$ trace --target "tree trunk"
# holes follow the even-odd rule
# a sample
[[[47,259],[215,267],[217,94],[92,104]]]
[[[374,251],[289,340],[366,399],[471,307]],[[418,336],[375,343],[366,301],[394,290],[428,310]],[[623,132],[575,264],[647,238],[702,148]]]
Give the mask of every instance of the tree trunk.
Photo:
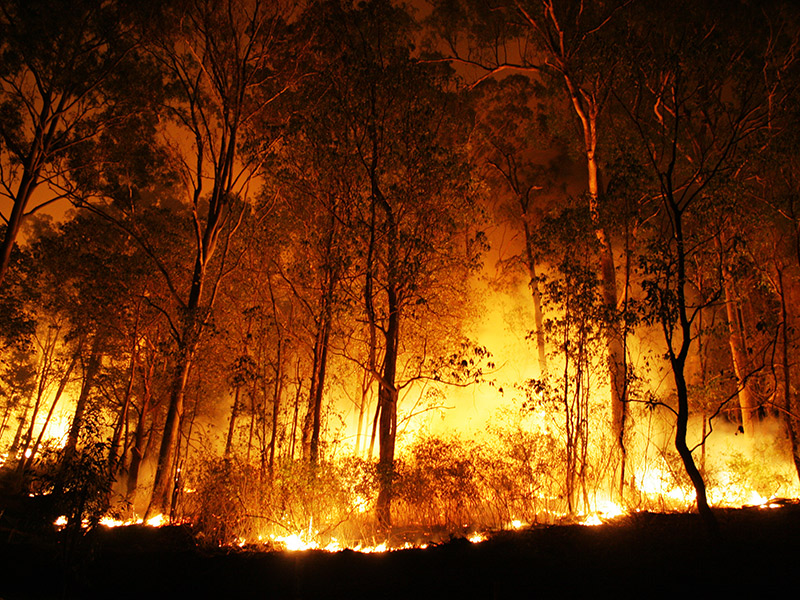
[[[734,370],[737,381],[739,402],[744,433],[749,436],[754,434],[758,407],[757,403],[752,392],[751,385],[748,381],[749,374],[749,362],[745,342],[743,318],[738,306],[738,299],[735,292],[731,274],[728,269],[724,269],[723,276],[723,285],[725,297],[725,303],[729,334],[729,343]]]
[[[789,439],[793,462],[799,481],[800,479],[800,418],[796,401],[792,392],[793,381],[789,354],[792,347],[792,341],[790,337],[792,329],[789,325],[789,317],[786,300],[786,290],[784,286],[783,273],[782,268],[778,273],[778,289],[781,306],[781,335],[782,339],[781,366],[783,377],[781,388],[783,395],[784,420],[788,439]]]
[[[300,360],[298,356],[296,367],[296,392],[295,397],[293,418],[292,422],[290,446],[289,456],[290,460],[294,460],[297,435],[298,418],[300,401],[303,386],[301,377],[300,376]]]
[[[30,455],[25,462],[24,470],[29,469],[40,446],[43,438],[56,407],[58,404],[74,368],[77,363],[81,350],[80,344],[72,358],[65,372],[62,377],[44,423],[31,450]]]
[[[682,226],[683,212],[671,196],[665,199],[671,219],[676,247],[677,279],[676,286],[680,339],[680,347],[676,353],[671,336],[668,336],[669,355],[676,389],[678,408],[676,415],[676,423],[675,446],[682,460],[685,469],[695,489],[698,511],[704,522],[710,535],[715,538],[719,535],[718,523],[708,504],[705,484],[702,476],[695,464],[686,440],[689,414],[688,391],[685,376],[685,367],[692,341],[692,330],[688,312],[686,293],[686,254]],[[671,331],[670,317],[665,313],[662,317],[666,331]]]
[[[229,426],[224,454],[225,457],[229,457],[231,453],[236,421],[238,415],[239,407],[240,386],[238,384],[235,389],[234,398],[229,425]]]
[[[8,450],[8,456],[13,457],[17,454],[19,447],[27,421],[28,411],[30,408],[31,397],[27,397],[20,413],[17,415],[18,423],[17,429],[11,445]]]
[[[187,381],[194,362],[195,354],[204,324],[200,309],[207,273],[207,264],[213,254],[218,233],[211,221],[221,218],[218,213],[220,199],[212,199],[216,206],[213,211],[210,207],[208,221],[202,243],[198,245],[191,286],[187,303],[183,310],[182,332],[177,342],[178,346],[177,361],[173,378],[169,404],[157,464],[151,499],[145,517],[170,514],[173,485],[173,474],[180,435],[180,428]],[[212,306],[205,307],[210,311]]]
[[[129,369],[128,380],[119,416],[114,431],[110,445],[108,466],[112,477],[116,474],[119,466],[123,461],[117,457],[123,433],[127,434],[128,429],[127,424],[130,405],[135,377],[135,371],[138,353],[138,320],[134,329],[133,342],[131,349],[130,365]]]
[[[21,441],[20,451],[21,455],[17,465],[17,475],[21,477],[27,464],[29,457],[25,455],[29,449],[32,439],[37,417],[49,378],[50,363],[52,358],[50,351],[45,347],[37,388],[37,392],[28,428]]]
[[[52,118],[50,128],[45,132],[44,121],[52,108],[50,94],[45,94],[43,98],[43,105],[40,111],[40,121],[37,125],[35,135],[27,156],[23,163],[23,171],[18,189],[14,197],[14,202],[3,239],[0,245],[0,285],[2,285],[5,276],[10,266],[10,261],[15,242],[23,223],[27,206],[33,193],[38,185],[42,162],[51,144],[59,118]],[[63,108],[63,96],[59,108]]]
[[[523,212],[523,222],[526,241],[526,251],[527,263],[529,274],[529,286],[531,291],[534,309],[534,321],[540,373],[540,377],[544,377],[547,372],[547,363],[545,337],[543,315],[541,305],[541,294],[534,255],[532,234],[529,225],[527,212]]]
[[[379,440],[379,458],[378,467],[379,491],[376,503],[377,520],[379,530],[387,533],[391,528],[391,509],[392,487],[394,476],[394,458],[396,439],[398,389],[395,383],[400,334],[400,308],[397,287],[397,230],[393,215],[387,203],[383,200],[385,210],[387,214],[388,244],[388,277],[387,288],[388,324],[385,334],[385,350],[383,368],[380,379],[378,403],[379,409],[378,434]]]
[[[146,417],[149,407],[149,394],[145,393],[140,411],[134,436],[134,443],[131,449],[131,458],[127,473],[126,492],[126,499],[131,502],[135,500],[134,495],[137,487],[140,468],[144,458],[148,439],[146,428]]]
[[[609,378],[612,421],[612,432],[619,457],[619,489],[623,490],[626,457],[625,430],[627,415],[627,369],[622,334],[617,326],[616,315],[618,308],[618,298],[614,257],[610,239],[603,224],[600,213],[601,190],[597,157],[597,119],[601,108],[594,96],[580,93],[565,68],[564,80],[574,108],[581,123],[584,139],[584,146],[587,164],[589,212],[599,251],[599,264],[603,301],[611,321],[605,325],[605,336],[607,363]]]
[[[280,411],[283,380],[283,341],[280,337],[278,341],[275,374],[275,382],[273,394],[272,416],[271,433],[269,445],[269,479],[272,481],[274,474],[276,448],[278,424]]]
[[[146,418],[150,409],[151,391],[151,383],[155,367],[155,363],[151,360],[148,369],[142,371],[143,394],[132,445],[130,463],[127,470],[126,495],[126,500],[133,503],[138,481],[140,468],[145,456],[150,437],[146,430]]]
[[[706,487],[702,476],[694,463],[691,450],[688,448],[686,440],[689,413],[688,402],[688,392],[684,374],[685,366],[685,356],[672,358],[672,367],[677,393],[678,406],[676,426],[675,443],[676,448],[682,460],[685,469],[695,489],[698,512],[706,524],[707,528],[712,535],[718,535],[718,525],[715,517],[707,502]]]
[[[395,300],[391,300],[396,294],[390,289],[390,308],[389,324],[386,335],[386,349],[378,399],[380,412],[378,425],[379,451],[378,473],[379,481],[379,491],[376,504],[379,531],[388,532],[391,527],[391,507],[392,485],[394,477],[394,457],[396,438],[397,408],[397,401],[398,395],[395,383],[398,343],[399,339],[399,315]]]
[[[160,447],[151,500],[146,512],[145,519],[157,515],[169,515],[171,511],[171,503],[173,484],[174,459],[177,452],[177,446],[179,441],[180,423],[183,412],[186,386],[193,361],[194,347],[182,349],[179,356],[179,364],[173,383],[164,430]]]
[[[62,459],[62,464],[67,466],[72,459],[76,450],[80,431],[83,424],[83,417],[88,404],[89,397],[94,385],[94,381],[102,362],[102,346],[104,342],[104,337],[102,333],[96,331],[87,365],[84,374],[83,384],[77,401],[75,410],[69,431]]]

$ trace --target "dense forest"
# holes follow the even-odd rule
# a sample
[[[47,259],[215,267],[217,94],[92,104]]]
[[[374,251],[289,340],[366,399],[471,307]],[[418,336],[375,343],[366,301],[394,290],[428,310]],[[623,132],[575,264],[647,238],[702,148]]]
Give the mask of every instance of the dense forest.
[[[205,539],[219,544],[301,533],[306,541],[379,539],[394,530],[488,528],[642,509],[697,509],[713,531],[715,506],[750,504],[800,493],[800,364],[800,162],[797,156],[800,73],[800,10],[790,1],[638,0],[432,0],[425,2],[326,0],[5,0],[0,8],[0,487],[3,503],[34,502],[42,522],[91,527],[104,517],[191,522]]]

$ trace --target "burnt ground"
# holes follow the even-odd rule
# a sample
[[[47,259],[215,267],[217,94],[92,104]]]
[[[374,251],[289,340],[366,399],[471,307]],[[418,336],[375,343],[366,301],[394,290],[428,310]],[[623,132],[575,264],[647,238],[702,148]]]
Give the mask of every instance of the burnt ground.
[[[794,596],[800,583],[800,506],[792,505],[777,509],[749,509],[717,511],[722,534],[718,540],[710,538],[696,515],[639,513],[596,527],[565,525],[496,534],[478,545],[459,538],[433,547],[380,554],[311,551],[294,553],[210,550],[196,545],[188,529],[177,527],[154,529],[135,527],[97,530],[78,538],[64,534],[24,533],[6,528],[0,531],[0,597],[4,600],[44,598],[106,599],[195,598],[305,598],[583,598],[588,597],[655,598],[679,595],[683,598],[718,597],[729,592],[734,597],[768,597],[789,592]]]

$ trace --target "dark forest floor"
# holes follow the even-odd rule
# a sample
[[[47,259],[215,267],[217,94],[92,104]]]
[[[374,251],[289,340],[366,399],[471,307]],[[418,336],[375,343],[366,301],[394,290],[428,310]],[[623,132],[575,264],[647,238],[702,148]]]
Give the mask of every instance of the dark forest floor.
[[[717,510],[722,538],[711,540],[696,515],[639,513],[596,527],[565,525],[498,533],[478,545],[459,538],[433,547],[378,554],[312,551],[293,553],[211,550],[196,546],[187,528],[100,528],[70,544],[65,534],[25,534],[7,529],[0,531],[0,598],[4,600],[47,598],[105,599],[198,598],[442,598],[583,598],[588,597],[655,598],[679,595],[681,599],[722,596],[768,598],[775,595],[796,594],[800,581],[800,505],[791,505],[776,509]]]

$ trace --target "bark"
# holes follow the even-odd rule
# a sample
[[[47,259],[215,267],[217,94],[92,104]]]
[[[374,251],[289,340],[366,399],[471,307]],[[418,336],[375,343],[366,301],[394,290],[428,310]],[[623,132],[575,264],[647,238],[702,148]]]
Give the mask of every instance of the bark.
[[[686,253],[682,225],[682,212],[672,196],[665,199],[672,223],[674,240],[676,244],[677,281],[676,286],[680,339],[680,344],[677,353],[672,341],[671,327],[666,314],[662,316],[664,326],[668,336],[668,342],[671,368],[676,388],[677,401],[675,446],[696,492],[696,499],[698,511],[712,537],[720,535],[717,520],[708,504],[705,483],[694,461],[686,440],[689,414],[688,391],[685,374],[686,361],[691,346],[692,338],[691,322],[688,313],[686,293]]]
[[[534,316],[535,332],[540,372],[540,377],[543,377],[547,372],[547,365],[545,336],[543,316],[541,305],[541,293],[536,268],[535,256],[534,255],[532,234],[528,220],[527,212],[523,212],[523,222],[526,241],[526,251],[527,263],[529,274],[529,286],[531,291],[534,309]]]
[[[193,362],[194,346],[182,349],[177,372],[173,380],[166,420],[158,457],[156,472],[151,500],[146,512],[145,518],[158,515],[169,515],[171,511],[171,504],[174,481],[173,477],[175,457],[179,440],[180,424],[183,413],[186,385]]]
[[[233,405],[231,410],[231,414],[225,449],[223,454],[228,458],[231,454],[232,446],[235,428],[235,425],[239,410],[240,385],[237,385],[235,389]]]
[[[379,443],[379,460],[378,464],[379,490],[376,505],[378,526],[381,531],[388,531],[391,527],[391,508],[392,486],[394,475],[394,458],[396,438],[397,410],[398,391],[395,384],[399,331],[399,311],[395,292],[389,287],[389,322],[386,334],[386,348],[378,398],[380,414],[378,423]]]
[[[271,482],[274,475],[277,435],[279,420],[283,382],[283,340],[279,337],[277,351],[275,373],[275,381],[273,395],[271,429],[271,433],[269,445],[269,477]]]
[[[127,474],[126,491],[126,500],[133,501],[135,492],[138,485],[138,479],[141,465],[144,459],[148,438],[146,430],[146,416],[148,408],[148,399],[145,397],[140,411],[134,436],[134,443],[131,449],[131,459]]]
[[[274,475],[278,425],[280,412],[284,373],[284,338],[283,327],[279,315],[271,278],[268,272],[267,277],[273,316],[277,332],[277,342],[275,372],[275,379],[273,393],[271,428],[271,432],[269,444],[269,460],[268,467],[269,481],[272,482]]]
[[[294,405],[294,409],[291,432],[290,450],[289,454],[290,460],[294,460],[297,434],[298,419],[299,411],[300,399],[302,395],[302,387],[303,389],[302,379],[300,376],[300,362],[299,357],[296,366],[296,391]]]
[[[686,440],[689,413],[688,404],[688,392],[685,377],[685,356],[672,358],[672,369],[677,392],[678,407],[676,424],[675,445],[683,463],[685,469],[695,489],[698,512],[703,519],[709,532],[715,536],[719,533],[716,518],[707,502],[706,487],[702,476],[694,462],[691,450],[688,448]]]
[[[150,408],[151,392],[150,383],[152,379],[155,364],[151,362],[148,371],[143,373],[143,382],[144,390],[142,400],[142,404],[139,411],[134,437],[134,441],[131,450],[130,464],[127,471],[126,494],[126,499],[132,502],[138,485],[138,479],[141,465],[145,456],[150,437],[146,429],[146,418]]]
[[[385,347],[383,366],[379,381],[378,416],[379,459],[378,464],[379,491],[376,503],[377,522],[379,530],[387,533],[391,528],[391,511],[392,485],[394,477],[394,458],[396,438],[398,391],[396,385],[396,374],[400,334],[400,299],[398,289],[398,229],[395,215],[391,207],[383,195],[377,183],[377,168],[372,171],[373,201],[380,205],[385,215],[387,254],[387,282],[386,289],[388,316],[388,322],[384,333]]]
[[[599,251],[599,268],[601,277],[602,297],[611,322],[605,326],[605,341],[610,390],[610,399],[612,418],[612,430],[619,458],[619,489],[622,490],[625,484],[624,477],[626,457],[625,432],[627,413],[627,369],[622,334],[617,326],[615,317],[618,307],[618,297],[615,266],[612,245],[601,219],[600,212],[601,190],[597,157],[597,121],[600,110],[599,102],[594,96],[579,90],[564,66],[563,71],[564,80],[575,111],[580,121],[584,137],[584,148],[587,161],[588,191],[589,211]]]
[[[792,392],[793,380],[789,354],[792,347],[791,330],[789,323],[789,315],[786,300],[786,290],[784,286],[784,277],[783,270],[778,270],[778,289],[781,307],[781,324],[780,328],[782,340],[781,357],[781,367],[783,375],[783,380],[781,386],[786,431],[789,438],[794,468],[800,480],[800,417],[795,399]]]
[[[312,465],[317,465],[319,460],[320,430],[321,432],[321,412],[326,372],[328,351],[330,335],[330,314],[327,314],[323,333],[322,334],[317,379],[313,401],[313,423],[310,442],[310,460]],[[327,311],[330,312],[330,306]]]
[[[749,436],[754,434],[757,416],[758,404],[752,392],[751,385],[748,379],[750,367],[745,342],[745,335],[741,313],[738,306],[738,299],[734,287],[731,273],[725,268],[723,275],[723,284],[729,335],[729,344],[734,371],[737,380],[739,405],[744,433]]]
[[[102,363],[102,346],[104,342],[104,336],[100,333],[95,333],[89,358],[85,369],[83,383],[70,427],[62,459],[63,466],[69,464],[76,450],[85,412],[91,392],[94,386],[94,381]]]
[[[324,390],[330,334],[330,306],[325,306],[317,332],[315,336],[315,343],[313,353],[313,369],[309,392],[309,403],[302,430],[303,457],[312,465],[317,465],[319,458],[319,449],[321,425],[321,411],[324,395]]]

